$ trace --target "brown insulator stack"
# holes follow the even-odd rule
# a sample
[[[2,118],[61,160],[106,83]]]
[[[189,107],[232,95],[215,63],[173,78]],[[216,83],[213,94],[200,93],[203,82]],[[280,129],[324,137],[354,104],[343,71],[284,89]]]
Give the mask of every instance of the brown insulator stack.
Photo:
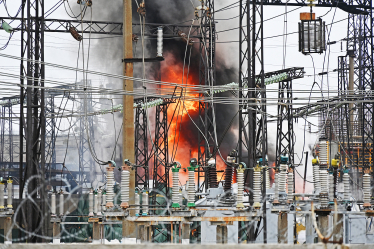
[[[212,188],[217,188],[218,186],[217,178],[217,174],[216,167],[210,167],[208,168],[209,180],[209,187]]]
[[[232,167],[228,166],[226,166],[225,174],[225,178],[224,189],[225,192],[230,190],[232,186],[233,169]]]

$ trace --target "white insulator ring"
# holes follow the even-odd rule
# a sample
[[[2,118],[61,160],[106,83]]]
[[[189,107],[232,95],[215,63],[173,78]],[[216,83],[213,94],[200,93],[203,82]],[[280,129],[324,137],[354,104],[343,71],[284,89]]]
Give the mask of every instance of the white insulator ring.
[[[242,172],[237,172],[237,180],[238,188],[237,199],[237,203],[243,203],[244,184],[244,173]]]
[[[279,175],[277,172],[274,177],[274,200],[279,200]]]
[[[270,180],[270,175],[269,170],[266,170],[266,188],[268,191],[271,187]]]
[[[89,194],[89,214],[87,215],[91,216],[95,215],[93,213],[94,200],[93,198],[93,194],[91,191]]]
[[[188,185],[188,202],[190,203],[194,203],[195,201],[195,186],[194,179],[195,175],[194,171],[188,171],[189,180]]]
[[[328,145],[327,141],[324,140],[319,142],[319,160],[321,165],[327,165],[329,160],[328,159]]]
[[[178,203],[179,199],[179,172],[172,172],[173,179],[172,196],[172,202],[174,203]]]
[[[364,203],[370,203],[371,195],[370,177],[370,175],[368,174],[364,174],[363,179],[363,199]]]
[[[288,168],[286,164],[281,164],[280,166],[280,170],[278,182],[279,188],[279,192],[285,192],[286,184],[287,168]]]
[[[107,171],[107,193],[106,202],[109,203],[113,203],[114,197],[114,172],[112,171]]]
[[[291,202],[293,201],[293,186],[294,176],[293,172],[289,172],[288,175],[288,201]]]
[[[321,192],[327,193],[328,191],[328,174],[327,170],[320,170],[320,174],[319,174],[321,185],[320,183],[321,187]]]
[[[157,57],[162,57],[163,55],[163,31],[162,27],[159,27],[157,31]]]
[[[54,215],[56,214],[56,197],[55,193],[52,193],[51,198],[51,214]]]
[[[127,170],[123,170],[121,174],[121,202],[124,203],[129,203],[130,197],[130,172]]]
[[[60,215],[64,215],[64,197],[63,193],[60,193],[59,202],[60,211]]]
[[[94,213],[97,214],[98,214],[98,195],[96,195],[98,194],[94,195]]]
[[[332,202],[334,201],[334,176],[333,174],[329,174],[328,176],[329,182],[329,201]]]
[[[350,200],[351,193],[349,192],[351,191],[350,188],[349,175],[348,173],[344,173],[343,177],[344,191],[344,200],[348,201],[349,200]]]
[[[144,192],[143,194],[142,205],[142,209],[143,213],[148,214],[148,202],[149,204],[148,198],[148,194]]]
[[[256,202],[260,202],[261,198],[261,172],[257,171],[254,172],[254,178],[253,176],[254,181],[253,188],[253,200],[256,204]]]
[[[319,193],[321,190],[321,186],[319,174],[319,165],[313,165],[313,178],[315,193]]]
[[[139,214],[140,210],[140,197],[138,193],[135,193],[135,213],[138,214]]]

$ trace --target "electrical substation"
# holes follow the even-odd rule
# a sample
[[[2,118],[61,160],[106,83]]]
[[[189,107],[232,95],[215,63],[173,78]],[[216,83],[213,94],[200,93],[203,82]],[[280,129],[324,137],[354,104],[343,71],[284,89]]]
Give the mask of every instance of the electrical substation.
[[[51,246],[83,246],[87,244],[113,245],[170,243],[176,246],[224,244],[255,244],[263,247],[288,244],[340,248],[369,248],[374,245],[374,96],[373,6],[371,0],[255,0],[224,1],[204,0],[49,0],[0,0],[0,243],[0,248],[30,246],[34,243]],[[279,39],[275,45],[269,45],[273,39]]]

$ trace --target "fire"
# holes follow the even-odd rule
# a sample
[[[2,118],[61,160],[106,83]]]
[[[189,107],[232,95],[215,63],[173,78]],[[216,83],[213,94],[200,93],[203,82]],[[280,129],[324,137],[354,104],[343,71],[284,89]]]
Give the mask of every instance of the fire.
[[[176,103],[170,104],[168,111],[168,122],[171,124],[168,132],[169,156],[173,161],[181,162],[182,168],[187,169],[189,166],[189,162],[190,158],[197,158],[198,154],[196,130],[190,130],[191,126],[190,115],[197,123],[196,119],[199,109],[199,103],[194,101],[180,101],[177,99]],[[165,60],[161,65],[161,78],[163,82],[169,82],[187,85],[197,85],[199,81],[198,73],[190,71],[187,79],[187,66],[183,72],[183,65],[184,64],[175,61],[171,55],[165,54]],[[184,185],[188,178],[188,174],[186,170],[180,170],[180,183]],[[182,76],[184,72],[184,76]]]

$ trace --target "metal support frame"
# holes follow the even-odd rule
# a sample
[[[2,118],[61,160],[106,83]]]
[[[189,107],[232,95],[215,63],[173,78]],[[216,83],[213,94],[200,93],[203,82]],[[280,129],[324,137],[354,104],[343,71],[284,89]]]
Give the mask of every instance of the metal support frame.
[[[240,20],[239,43],[239,88],[244,87],[247,81],[248,91],[239,91],[239,160],[245,162],[250,170],[246,170],[245,183],[245,188],[249,190],[249,201],[253,205],[253,169],[256,163],[256,157],[263,157],[265,162],[267,151],[267,133],[266,110],[266,94],[264,82],[265,74],[264,76],[263,47],[263,2],[252,2],[240,0],[239,4],[240,12],[239,16]],[[248,241],[255,241],[255,236],[253,226],[250,226],[249,232]],[[260,104],[254,108],[248,106],[256,97]],[[266,223],[264,223],[264,243],[266,243]],[[266,190],[263,185],[263,194]],[[258,71],[259,77],[255,76]]]
[[[146,110],[138,106],[135,110],[135,164],[143,167],[137,167],[135,173],[136,177],[135,186],[136,187],[141,190],[149,190],[149,165],[148,150],[147,127],[147,121]]]
[[[37,195],[39,194],[40,199],[46,199],[44,183],[45,169],[45,105],[44,90],[37,87],[44,87],[44,82],[45,68],[43,64],[36,63],[29,60],[44,61],[44,0],[27,0],[22,2],[21,45],[21,57],[26,57],[28,61],[21,61],[20,76],[21,74],[20,103],[20,167],[19,165],[20,196],[22,196],[25,184],[27,183],[27,189],[28,199],[24,208],[25,218],[19,217],[20,225],[24,225],[27,232],[27,242],[36,242],[42,240],[35,235],[46,235],[46,222],[38,229],[42,216],[46,213],[46,204],[37,205],[38,201]],[[26,154],[26,168],[23,167],[23,155]],[[26,143],[26,152],[23,146],[24,142]],[[27,86],[36,86],[36,88],[28,87]],[[27,83],[25,87],[25,79]]]
[[[12,113],[13,113],[12,109],[13,105],[11,103],[11,98],[6,100],[2,100],[9,103],[3,103],[1,107],[0,120],[0,164],[1,173],[0,175],[4,178],[8,177],[9,173],[4,170],[15,167],[13,163],[14,161],[14,150],[16,146],[13,140],[13,122]]]
[[[154,162],[153,175],[153,191],[157,191],[154,194],[153,202],[154,206],[156,203],[160,205],[163,203],[157,203],[156,198],[157,194],[163,195],[165,198],[169,199],[170,195],[168,186],[169,184],[169,164],[168,141],[168,120],[167,111],[170,103],[165,103],[156,107],[155,138],[154,142],[155,146]],[[166,205],[166,203],[163,204]]]
[[[279,82],[278,95],[277,127],[276,146],[276,167],[279,167],[280,163],[280,155],[289,155],[289,162],[292,166],[294,163],[294,138],[293,121],[292,98],[292,80]],[[287,125],[284,124],[287,123]]]
[[[55,101],[55,95],[53,94],[45,94],[47,95],[45,101],[46,104],[45,109],[45,114],[50,118],[46,118],[46,135],[45,139],[46,145],[45,144],[46,154],[46,172],[48,176],[49,171],[49,169],[56,170],[56,147],[55,149],[56,142],[56,138],[57,134],[56,134]]]
[[[200,36],[200,42],[199,53],[200,57],[199,64],[199,85],[208,85],[212,86],[216,85],[215,78],[215,40],[216,34],[214,18],[214,0],[205,0],[205,5],[209,10],[201,10],[201,22],[202,26]],[[198,128],[205,134],[198,133],[198,165],[200,166],[198,170],[198,187],[201,192],[205,188],[206,191],[209,187],[208,180],[209,175],[207,172],[207,162],[215,149],[214,118],[214,107],[212,103],[206,102],[199,102],[199,107]],[[200,94],[200,98],[205,98],[204,94]]]
[[[85,116],[85,112],[89,113],[93,111],[92,93],[86,92],[84,96],[80,96],[81,103],[80,106],[80,115],[78,123],[80,128],[79,131],[79,142],[78,146],[79,154],[79,185],[83,187],[79,189],[81,194],[84,185],[86,189],[92,188],[91,184],[97,176],[96,177],[95,163],[92,157],[91,153],[95,151],[94,126],[93,116]],[[77,83],[76,88],[82,88],[91,87],[91,81],[86,79],[87,84],[85,85],[84,81]],[[90,175],[85,175],[88,173]]]

